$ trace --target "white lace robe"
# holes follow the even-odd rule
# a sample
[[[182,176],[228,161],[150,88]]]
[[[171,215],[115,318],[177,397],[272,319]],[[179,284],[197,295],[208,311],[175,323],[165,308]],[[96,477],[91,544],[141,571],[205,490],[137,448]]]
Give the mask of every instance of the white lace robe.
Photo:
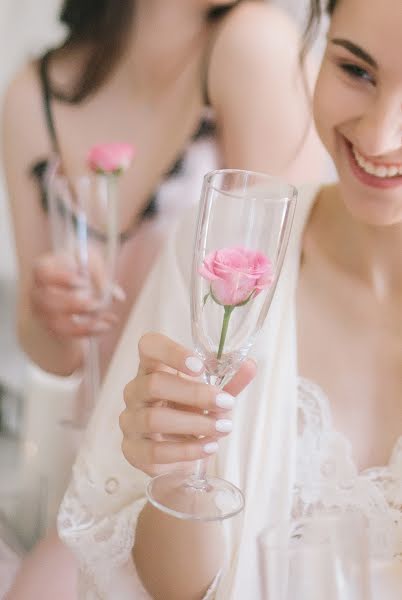
[[[241,515],[224,522],[227,544],[227,559],[220,578],[211,588],[209,596],[221,600],[243,600],[247,597],[257,600],[261,597],[256,538],[269,521],[287,517],[293,508],[299,514],[307,513],[318,502],[339,506],[356,505],[371,518],[379,515],[388,520],[390,534],[397,536],[399,552],[402,544],[401,521],[401,451],[399,443],[389,466],[363,474],[358,473],[352,462],[348,442],[331,429],[329,406],[317,389],[307,382],[298,383],[296,364],[296,339],[294,295],[299,265],[301,236],[316,190],[307,190],[300,193],[292,238],[278,289],[256,351],[259,367],[257,377],[239,398],[235,408],[233,433],[222,443],[214,464],[214,472],[239,486],[246,495],[246,507]],[[126,600],[149,598],[138,579],[131,557],[137,517],[145,502],[145,488],[149,477],[129,466],[120,452],[121,434],[118,427],[118,417],[122,409],[122,389],[138,369],[137,342],[143,331],[158,330],[191,347],[188,281],[194,222],[191,217],[176,232],[145,287],[112,362],[100,399],[75,466],[72,481],[61,507],[58,524],[61,537],[72,549],[80,563],[80,598],[87,600]]]

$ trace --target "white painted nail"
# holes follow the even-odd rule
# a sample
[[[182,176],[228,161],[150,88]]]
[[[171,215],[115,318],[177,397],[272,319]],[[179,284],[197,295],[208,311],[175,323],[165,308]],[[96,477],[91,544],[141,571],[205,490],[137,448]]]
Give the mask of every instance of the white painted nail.
[[[211,454],[216,453],[219,447],[217,443],[215,442],[210,442],[203,446],[203,451],[207,454]]]
[[[189,356],[185,361],[185,364],[187,368],[191,371],[195,373],[199,373],[203,368],[203,364],[202,360],[197,357],[193,356]]]
[[[126,300],[127,296],[122,287],[117,284],[114,284],[112,291],[112,294],[115,299],[119,301],[123,302]]]
[[[229,394],[225,392],[220,392],[216,397],[215,402],[218,407],[226,409],[230,409],[233,408],[235,402],[235,398]]]
[[[228,433],[232,431],[233,425],[232,421],[228,419],[219,419],[221,420],[217,420],[215,426],[217,431],[223,433]]]

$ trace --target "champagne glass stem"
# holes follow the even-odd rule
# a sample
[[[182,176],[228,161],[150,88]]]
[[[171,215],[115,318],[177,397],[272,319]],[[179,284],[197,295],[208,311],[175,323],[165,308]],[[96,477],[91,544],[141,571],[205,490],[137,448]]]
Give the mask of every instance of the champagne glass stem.
[[[194,480],[195,480],[200,484],[206,484],[206,479],[207,467],[208,459],[200,459],[196,461],[193,476]]]
[[[89,337],[85,342],[84,373],[84,392],[83,397],[77,408],[77,425],[81,426],[85,425],[90,415],[98,394],[100,383],[99,352],[97,339],[94,337]]]
[[[207,480],[207,476],[208,458],[203,458],[196,461],[193,473],[191,477],[192,485],[198,488],[204,488],[208,485]],[[204,379],[208,385],[214,385],[220,389],[222,389],[226,384],[231,377],[231,375],[227,374],[220,376],[213,375],[209,373],[204,373]],[[228,313],[227,322],[230,317],[231,311]],[[204,411],[204,415],[208,415],[208,411]],[[225,319],[226,317],[226,311],[225,313]]]
[[[106,211],[107,219],[107,242],[106,263],[108,283],[112,282],[114,278],[118,252],[119,240],[118,206],[117,200],[117,177],[113,174],[104,175],[106,186],[106,197],[107,207]],[[108,285],[109,292],[105,302],[109,303],[111,291],[111,286]]]

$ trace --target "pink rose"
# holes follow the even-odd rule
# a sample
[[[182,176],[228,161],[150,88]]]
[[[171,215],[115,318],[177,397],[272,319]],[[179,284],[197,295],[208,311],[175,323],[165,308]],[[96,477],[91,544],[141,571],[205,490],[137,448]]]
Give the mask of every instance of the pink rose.
[[[271,261],[261,252],[253,251],[243,247],[221,248],[209,254],[205,259],[200,269],[201,276],[210,282],[210,288],[214,299],[219,303],[225,306],[236,306],[259,294],[263,290],[273,283],[273,269]]]
[[[134,148],[132,145],[124,143],[110,143],[108,144],[102,144],[94,146],[90,149],[87,159],[87,164],[92,171],[105,174],[119,174],[128,169],[134,156],[135,152]]]

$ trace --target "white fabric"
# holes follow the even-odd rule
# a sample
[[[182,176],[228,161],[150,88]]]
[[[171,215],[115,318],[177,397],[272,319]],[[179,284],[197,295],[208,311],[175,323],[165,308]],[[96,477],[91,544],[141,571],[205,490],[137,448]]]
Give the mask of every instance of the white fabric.
[[[298,396],[298,433],[296,471],[293,505],[293,516],[298,517],[310,515],[318,508],[354,509],[366,516],[370,525],[371,559],[402,560],[402,434],[396,442],[388,464],[380,467],[370,468],[359,472],[353,458],[351,445],[348,439],[333,428],[330,403],[323,391],[316,384],[300,378]],[[402,562],[400,568],[400,591],[402,594]]]
[[[118,417],[123,408],[122,396],[124,385],[135,375],[138,363],[136,343],[143,332],[157,329],[191,348],[188,280],[194,229],[194,214],[172,237],[163,255],[154,269],[132,314],[113,360],[74,470],[73,480],[62,504],[59,516],[59,533],[78,557],[85,581],[81,597],[87,599],[98,598],[103,600],[116,597],[116,585],[127,579],[136,520],[144,501],[144,492],[148,477],[128,465],[121,452],[121,433],[118,426]],[[296,346],[294,304],[294,287],[297,279],[300,237],[314,194],[312,190],[300,197],[290,246],[271,310],[256,352],[259,363],[259,374],[248,389],[245,397],[238,400],[235,411],[233,432],[221,446],[215,466],[215,472],[239,486],[246,495],[246,507],[241,516],[225,522],[228,542],[228,562],[216,593],[216,598],[236,600],[247,596],[258,598],[258,577],[255,539],[270,513],[284,516],[290,511],[292,472],[296,418]],[[121,571],[125,564],[126,577]],[[120,593],[119,600],[126,598]]]
[[[221,600],[260,599],[256,537],[272,518],[285,518],[291,513],[300,516],[321,505],[341,508],[354,507],[368,516],[372,525],[373,547],[377,554],[395,556],[402,553],[401,507],[402,503],[402,437],[397,444],[388,466],[359,473],[353,462],[349,442],[332,428],[329,402],[316,385],[297,378],[294,296],[300,259],[301,236],[317,190],[306,190],[300,194],[292,238],[278,289],[256,351],[259,367],[257,377],[236,403],[233,432],[222,445],[214,466],[215,472],[238,485],[245,492],[246,506],[242,515],[224,522],[228,543],[228,560],[215,589],[211,588],[209,596]],[[98,406],[88,429],[85,441],[74,469],[73,479],[65,497],[59,515],[59,533],[78,558],[81,567],[80,598],[87,600],[125,600],[149,598],[140,582],[131,559],[137,517],[145,503],[144,492],[148,477],[131,467],[122,456],[118,417],[123,407],[122,394],[124,386],[135,374],[138,362],[136,347],[139,336],[147,330],[158,330],[191,347],[188,280],[194,223],[187,219],[173,235],[163,256],[154,270],[130,319],[109,371]]]

